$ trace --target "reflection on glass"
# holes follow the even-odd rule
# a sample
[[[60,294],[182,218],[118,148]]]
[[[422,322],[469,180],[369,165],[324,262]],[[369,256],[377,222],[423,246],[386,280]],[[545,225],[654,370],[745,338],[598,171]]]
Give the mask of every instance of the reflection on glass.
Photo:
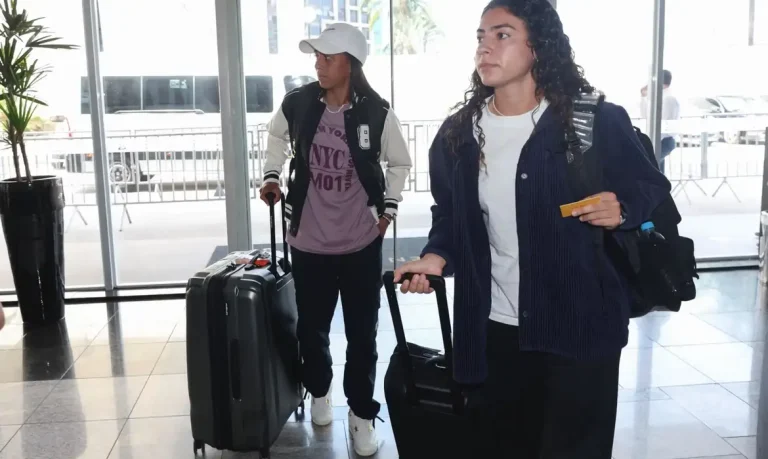
[[[287,75],[284,79],[285,89],[287,93],[294,89],[298,88],[314,81],[316,81],[316,78],[308,76],[295,76]]]
[[[399,210],[396,254],[384,255],[393,264],[409,261],[419,256],[424,246],[431,223],[430,207],[433,203],[429,178],[428,151],[437,130],[454,105],[463,99],[473,68],[473,58],[476,45],[476,30],[482,10],[487,2],[461,2],[448,9],[436,0],[420,0],[405,2],[394,2],[391,13],[386,9],[387,2],[375,1],[361,2],[366,14],[371,41],[376,53],[388,57],[393,53],[394,106],[401,120],[403,132],[408,140],[413,165],[410,179]],[[391,39],[380,39],[389,35],[390,14],[393,22],[393,34]]]
[[[207,263],[218,247],[226,245],[226,220],[224,203],[217,43],[214,1],[169,0],[165,1],[139,0],[127,3],[117,0],[98,0],[104,51],[100,52],[101,73],[104,80],[108,163],[118,278],[119,284],[180,282]],[[73,124],[79,129],[90,130],[90,118],[83,114],[75,117]],[[264,43],[268,46],[267,7],[262,4]],[[93,159],[86,154],[82,165],[85,170],[93,170]],[[66,13],[70,19],[82,14],[79,6]],[[86,68],[82,66],[74,70],[84,77]],[[66,87],[70,84],[62,80],[58,86]]]
[[[195,78],[194,88],[195,94],[194,101],[195,109],[200,110],[206,113],[220,113],[220,107],[218,76],[199,76]]]
[[[768,51],[768,43],[759,41],[750,47],[745,27],[750,17],[748,1],[736,1],[727,11],[706,3],[687,0],[667,1],[664,67],[674,74],[673,82],[667,90],[682,101],[681,120],[666,123],[664,128],[676,134],[677,145],[667,160],[665,172],[672,182],[677,203],[683,217],[681,231],[695,240],[698,258],[757,256],[756,233],[759,217],[765,145],[765,129],[768,124],[768,109],[760,99],[768,93],[767,80],[758,76],[767,70],[764,57]],[[767,23],[759,11],[754,24],[759,28]],[[728,56],[727,61],[709,60],[713,56]]]
[[[103,284],[98,224],[92,164],[92,144],[89,124],[84,126],[79,120],[88,117],[88,100],[87,83],[82,80],[86,68],[83,23],[81,10],[82,2],[75,0],[41,0],[33,2],[20,2],[19,7],[26,9],[30,17],[45,17],[44,24],[62,38],[62,42],[75,44],[79,48],[65,53],[41,49],[34,53],[40,67],[49,66],[51,71],[39,84],[37,97],[48,104],[37,109],[27,136],[27,150],[34,175],[57,175],[63,179],[66,206],[64,210],[65,278],[68,287]],[[0,243],[0,290],[13,290],[13,285],[5,243]],[[0,179],[14,174],[10,150],[2,148],[0,152]],[[115,93],[109,92],[107,99],[111,102],[115,101]]]
[[[174,110],[189,110],[193,108],[193,88],[191,76],[183,77],[146,77],[142,77],[143,95],[143,109],[147,111]]]
[[[141,88],[142,86],[140,77],[109,77],[103,79],[103,84],[105,104],[105,113],[112,114],[120,111],[141,110],[142,104]],[[88,78],[84,76],[81,79],[81,109],[80,113],[84,115],[90,115],[90,88],[88,84]]]
[[[274,108],[273,103],[273,81],[271,76],[246,76],[245,80],[246,96],[246,109],[247,113],[272,113]]]

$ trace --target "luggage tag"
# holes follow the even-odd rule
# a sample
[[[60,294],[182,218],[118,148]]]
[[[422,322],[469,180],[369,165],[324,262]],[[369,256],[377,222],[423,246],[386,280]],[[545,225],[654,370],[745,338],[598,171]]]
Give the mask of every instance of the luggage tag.
[[[252,262],[246,266],[245,270],[247,271],[252,270],[258,268],[265,268],[269,266],[270,264],[270,259],[257,258],[253,260],[252,261]]]
[[[269,256],[262,251],[251,257],[239,258],[235,260],[235,264],[240,265],[246,265],[244,269],[248,271],[259,268],[267,268],[270,264],[270,260]]]

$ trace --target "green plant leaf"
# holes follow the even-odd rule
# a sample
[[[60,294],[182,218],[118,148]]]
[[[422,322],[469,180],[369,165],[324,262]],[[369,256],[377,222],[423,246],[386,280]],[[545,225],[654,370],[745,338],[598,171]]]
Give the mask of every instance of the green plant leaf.
[[[16,97],[18,97],[22,100],[34,103],[34,104],[42,106],[49,106],[44,102],[34,97],[26,95],[19,95]]]
[[[0,82],[0,112],[3,116],[2,129],[6,132],[0,142],[10,146],[14,154],[14,162],[18,169],[19,150],[26,166],[27,162],[24,145],[24,134],[29,128],[37,129],[45,124],[36,121],[35,113],[39,106],[46,106],[45,102],[37,97],[36,86],[52,71],[50,66],[40,65],[34,57],[34,49],[45,49],[66,50],[77,49],[77,46],[63,43],[61,38],[55,36],[42,25],[44,18],[31,19],[26,10],[18,10],[18,0],[3,0],[0,4]]]

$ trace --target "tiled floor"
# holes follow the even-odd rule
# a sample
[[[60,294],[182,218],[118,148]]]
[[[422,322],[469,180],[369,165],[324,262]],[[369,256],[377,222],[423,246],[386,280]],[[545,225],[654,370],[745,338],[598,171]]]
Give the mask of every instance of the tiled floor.
[[[178,459],[193,458],[186,375],[184,302],[168,302],[70,306],[65,324],[52,328],[25,332],[16,310],[7,310],[9,324],[0,334],[0,459],[130,459],[149,458]],[[699,298],[677,314],[655,314],[631,323],[632,338],[622,357],[620,401],[614,452],[615,459],[750,458],[768,459],[764,444],[768,439],[768,402],[760,406],[764,345],[768,313],[762,302],[755,271],[705,274],[699,282]],[[353,458],[346,433],[343,390],[340,382],[334,385],[337,419],[329,428],[315,428],[310,423],[291,420],[272,449],[274,459],[303,458]],[[411,296],[402,298],[403,314],[409,340],[433,347],[441,347],[437,315],[429,297]],[[388,309],[382,309],[379,339],[380,358],[376,396],[383,402],[382,380],[395,340]],[[335,362],[343,364],[345,343],[341,316],[337,314],[332,327],[332,352]],[[378,423],[381,446],[378,459],[398,457],[388,422]],[[239,455],[207,449],[207,458],[255,458],[259,455]],[[334,369],[341,376],[342,365]]]

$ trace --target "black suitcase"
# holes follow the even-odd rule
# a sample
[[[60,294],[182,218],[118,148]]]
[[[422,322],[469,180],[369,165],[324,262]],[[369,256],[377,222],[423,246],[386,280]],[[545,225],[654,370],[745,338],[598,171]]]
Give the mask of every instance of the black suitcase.
[[[445,280],[441,277],[429,276],[430,284],[436,294],[445,353],[407,342],[393,279],[393,272],[384,273],[383,279],[391,311],[397,342],[397,346],[391,359],[384,379],[384,391],[396,444],[401,459],[410,459],[454,457],[474,457],[475,447],[471,416],[464,395],[453,379],[451,326],[446,291]]]
[[[207,444],[217,449],[243,452],[258,451],[263,458],[268,458],[270,448],[293,413],[303,407],[301,391],[298,341],[296,337],[297,313],[294,285],[287,256],[288,250],[283,222],[283,259],[277,262],[274,205],[270,205],[271,253],[251,252],[235,252],[189,279],[186,297],[188,384],[191,410],[191,422],[195,454]]]

